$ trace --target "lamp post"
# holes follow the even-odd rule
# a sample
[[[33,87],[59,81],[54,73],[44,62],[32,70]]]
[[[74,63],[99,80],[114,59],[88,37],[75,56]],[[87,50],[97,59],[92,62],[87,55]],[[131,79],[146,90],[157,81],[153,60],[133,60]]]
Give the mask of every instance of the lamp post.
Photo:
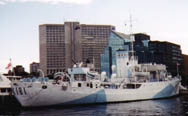
[[[42,77],[44,77],[44,72],[40,69],[36,70],[41,73]]]
[[[181,65],[177,62],[176,64],[177,68],[177,75],[179,78],[179,65]]]
[[[147,62],[145,60],[145,54],[144,50],[140,52],[144,53],[143,54],[144,58],[143,59],[143,63]]]

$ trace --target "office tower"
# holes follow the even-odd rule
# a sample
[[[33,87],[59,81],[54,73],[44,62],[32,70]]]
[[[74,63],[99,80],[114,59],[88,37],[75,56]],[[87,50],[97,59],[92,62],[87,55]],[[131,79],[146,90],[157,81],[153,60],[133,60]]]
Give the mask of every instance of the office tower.
[[[115,30],[115,27],[110,25],[95,25],[81,24],[78,22],[66,22],[63,24],[44,24],[39,26],[39,32],[40,54],[40,67],[44,72],[45,75],[49,75],[53,74],[57,72],[62,72],[62,71],[72,67],[75,63],[82,62],[89,62],[94,63],[96,71],[100,71],[100,54],[104,52],[104,48],[106,47],[111,30]]]
[[[183,74],[184,68],[183,58],[182,56],[181,49],[180,45],[174,44],[174,43],[158,41],[150,41],[150,36],[145,34],[139,33],[135,34],[134,33],[135,41],[133,42],[134,46],[134,53],[135,55],[138,59],[138,63],[145,63],[162,64],[166,65],[167,69],[167,71],[173,75],[174,76],[178,74],[176,73]],[[102,55],[101,53],[101,72],[106,72],[107,76],[110,77],[112,73],[111,67],[112,65],[116,65],[116,59],[115,54],[117,50],[129,50],[131,49],[130,42],[128,35],[121,33],[113,31],[110,36],[108,45],[106,46],[105,51]]]
[[[181,74],[181,76],[184,72],[184,62],[181,50],[181,46],[174,43],[164,41],[160,42],[162,41],[150,41],[149,44],[149,50],[151,54],[150,57],[150,62],[158,64],[165,64],[167,67],[168,72],[170,72],[173,76],[177,75],[177,73]]]

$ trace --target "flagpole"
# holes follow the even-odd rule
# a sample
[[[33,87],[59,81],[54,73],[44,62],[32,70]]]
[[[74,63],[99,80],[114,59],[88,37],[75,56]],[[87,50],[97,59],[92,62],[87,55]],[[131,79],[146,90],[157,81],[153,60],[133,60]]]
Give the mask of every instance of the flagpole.
[[[15,76],[15,73],[13,69],[12,59],[10,58],[11,70],[12,73],[13,71],[13,76]]]
[[[13,73],[13,76],[15,76],[15,73],[13,69],[13,64],[12,64],[12,61],[11,58],[9,59],[10,62],[9,63],[8,66],[5,68],[12,72],[11,73]],[[12,75],[12,74],[11,75]]]

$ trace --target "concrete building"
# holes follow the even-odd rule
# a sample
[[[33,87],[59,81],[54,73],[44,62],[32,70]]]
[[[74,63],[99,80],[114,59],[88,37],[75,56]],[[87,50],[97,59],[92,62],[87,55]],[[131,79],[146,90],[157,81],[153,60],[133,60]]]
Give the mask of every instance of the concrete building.
[[[13,67],[13,75],[20,76],[24,76],[28,75],[27,71],[26,73],[24,67],[22,65],[18,65],[15,67]]]
[[[33,74],[37,74],[38,72],[39,67],[39,63],[34,62],[30,64],[30,73]]]
[[[81,62],[85,62],[87,61],[94,62],[95,67],[96,71],[100,71],[100,54],[104,52],[104,48],[106,47],[111,30],[115,30],[115,27],[110,25],[93,25],[81,24],[78,22],[66,22],[63,24],[44,24],[39,26],[39,32],[40,54],[40,69],[42,69],[43,70],[45,75],[50,75],[57,72],[62,71],[65,69],[70,68],[75,64],[73,63]]]
[[[184,62],[184,73],[187,77],[188,75],[188,55],[183,54]]]

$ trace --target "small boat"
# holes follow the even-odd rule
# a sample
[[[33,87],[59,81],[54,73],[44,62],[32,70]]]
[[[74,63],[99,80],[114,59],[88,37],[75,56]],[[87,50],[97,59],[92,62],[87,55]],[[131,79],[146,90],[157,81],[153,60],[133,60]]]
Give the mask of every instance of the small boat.
[[[5,76],[1,74],[0,75],[0,96],[9,96],[11,93],[11,81]]]
[[[180,80],[179,76],[173,77],[167,73],[165,65],[155,64],[139,64],[136,58],[130,56],[129,52],[120,50],[116,54],[116,62],[117,66],[112,66],[112,74],[111,78],[107,78],[105,72],[99,74],[93,71],[87,67],[83,67],[80,65],[76,65],[72,68],[68,69],[68,73],[62,72],[56,73],[53,80],[49,79],[46,77],[33,78],[29,79],[30,78],[23,79],[19,81],[12,81],[12,89],[16,98],[23,107],[31,107],[46,106],[63,105],[86,104],[105,103],[122,102],[142,100],[157,99],[162,98],[166,98],[178,95],[179,91]]]
[[[9,106],[7,107],[18,105],[18,103],[14,96],[12,95],[11,82],[7,77],[1,74],[0,75],[0,107],[4,107]]]

